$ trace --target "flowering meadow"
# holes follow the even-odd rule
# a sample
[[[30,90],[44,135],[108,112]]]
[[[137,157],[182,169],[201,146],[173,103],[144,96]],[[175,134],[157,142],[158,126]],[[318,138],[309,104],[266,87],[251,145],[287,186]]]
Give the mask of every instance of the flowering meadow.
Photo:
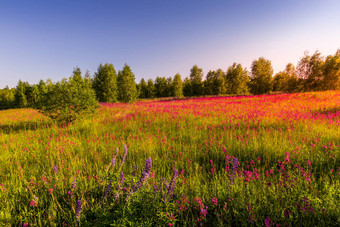
[[[7,226],[94,226],[116,225],[127,226],[248,226],[340,226],[340,91],[335,91],[309,93],[269,95],[242,97],[217,97],[167,101],[141,101],[134,104],[110,104],[102,103],[96,118],[79,121],[67,126],[57,126],[49,119],[32,109],[0,110],[0,224]]]

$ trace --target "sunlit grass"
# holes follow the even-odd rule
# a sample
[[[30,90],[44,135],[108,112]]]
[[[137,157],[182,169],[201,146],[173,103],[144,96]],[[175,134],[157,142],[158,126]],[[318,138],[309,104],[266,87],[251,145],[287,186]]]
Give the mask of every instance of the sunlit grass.
[[[6,224],[19,225],[67,225],[85,224],[154,225],[262,225],[273,223],[284,225],[339,225],[340,185],[340,117],[340,92],[330,91],[314,93],[242,97],[223,97],[168,101],[143,101],[132,104],[102,104],[97,117],[59,128],[48,119],[31,109],[24,109],[0,111],[0,207],[0,221]],[[137,192],[132,193],[132,188],[139,181],[149,156],[153,161],[148,179]],[[174,168],[179,172],[174,189],[174,196],[168,196],[165,181],[170,185]],[[120,165],[125,143],[129,149],[124,165]],[[123,187],[116,191],[122,171],[125,177]],[[105,193],[111,179],[112,185],[111,195],[105,198]],[[82,202],[78,223],[76,217],[78,200]],[[119,151],[114,167],[112,161],[118,146]],[[132,176],[134,165],[136,165],[136,176]],[[158,192],[155,186],[163,190]],[[238,163],[234,166],[237,157]],[[117,200],[116,193],[120,195]]]

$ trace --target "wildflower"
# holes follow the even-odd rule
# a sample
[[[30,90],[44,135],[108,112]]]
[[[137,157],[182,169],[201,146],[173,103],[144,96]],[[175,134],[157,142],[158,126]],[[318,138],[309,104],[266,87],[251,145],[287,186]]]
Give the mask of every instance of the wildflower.
[[[50,195],[51,194],[53,193],[53,189],[51,188],[48,189]]]
[[[238,158],[234,158],[233,163],[232,170],[230,178],[231,183],[231,187],[233,184],[233,180],[234,182],[235,175],[237,171],[238,162]]]
[[[107,196],[109,193],[112,187],[112,180],[110,180],[108,185],[106,189],[104,197],[108,197]]]
[[[28,223],[24,223],[23,226],[24,227],[29,227],[29,224]]]
[[[56,175],[58,176],[59,171],[58,170],[57,166],[53,166],[55,167],[53,168]]]
[[[218,205],[217,198],[214,198],[213,196],[212,200],[213,206],[217,206]]]
[[[290,214],[289,210],[287,209],[285,209],[284,212],[284,216],[288,218]]]
[[[175,169],[174,168],[173,176],[168,189],[168,195],[169,193],[170,197],[173,197],[174,194],[173,193],[177,177],[178,177],[178,171]]]
[[[311,165],[311,161],[309,159],[307,162],[309,166]]]
[[[116,187],[117,193],[115,194],[115,198],[118,199],[119,199],[119,195],[120,197],[119,192],[120,191],[123,185],[125,177],[124,179],[124,175],[122,171],[120,177],[120,182],[117,188]]]
[[[30,203],[31,206],[34,207],[36,206],[36,201],[34,200],[33,199]]]
[[[80,198],[77,202],[76,211],[75,215],[76,213],[76,219],[78,223],[79,221],[80,215],[82,206],[82,202]]]
[[[119,150],[117,146],[116,151],[116,153],[112,159],[111,161],[112,167],[116,167],[115,166],[116,157],[118,156]]]
[[[148,179],[150,172],[152,164],[152,161],[150,156],[149,159],[146,160],[146,166],[143,172],[142,173],[141,177],[139,181],[139,182],[135,183],[137,184],[132,187],[132,192],[136,192],[140,187],[142,187],[146,180]]]
[[[75,189],[76,187],[76,177],[74,177],[74,181],[72,183],[72,188]]]
[[[121,160],[121,165],[123,165],[126,159],[127,154],[128,150],[126,144],[124,146],[124,153]]]
[[[269,217],[267,216],[265,219],[265,226],[268,227],[272,226],[273,224],[273,223]]]
[[[131,175],[134,177],[136,176],[136,170],[137,166],[135,165],[133,165],[133,171]]]
[[[210,160],[210,163],[212,168],[210,169],[212,176],[215,172],[215,170],[216,170],[212,160]]]

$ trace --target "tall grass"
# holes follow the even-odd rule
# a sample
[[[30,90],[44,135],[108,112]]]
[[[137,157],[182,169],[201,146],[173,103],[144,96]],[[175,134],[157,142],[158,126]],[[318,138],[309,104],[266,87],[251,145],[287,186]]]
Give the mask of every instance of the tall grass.
[[[314,93],[244,97],[223,97],[155,102],[151,101],[132,104],[102,104],[97,118],[74,123],[66,127],[57,127],[48,119],[30,109],[0,111],[0,221],[6,225],[24,225],[28,226],[63,225],[178,225],[251,225],[270,226],[274,224],[300,226],[314,225],[323,226],[338,226],[340,222],[340,138],[340,91]],[[127,145],[127,157],[123,158],[125,152],[124,145]],[[151,160],[150,169],[146,160]]]

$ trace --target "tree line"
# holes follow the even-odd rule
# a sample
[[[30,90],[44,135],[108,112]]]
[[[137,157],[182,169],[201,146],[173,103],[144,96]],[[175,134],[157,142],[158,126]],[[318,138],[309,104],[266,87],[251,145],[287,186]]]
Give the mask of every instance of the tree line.
[[[117,73],[113,65],[109,63],[99,65],[97,71],[91,76],[87,71],[83,77],[80,70],[77,66],[73,71],[73,75],[86,80],[99,102],[117,102],[132,103],[138,98],[177,97],[194,97],[201,96],[267,94],[271,92],[282,92],[286,93],[329,90],[335,90],[340,89],[340,48],[335,54],[324,57],[318,50],[313,54],[305,53],[298,63],[296,67],[291,63],[287,64],[286,69],[273,75],[273,70],[271,61],[262,57],[253,61],[249,71],[240,64],[234,63],[225,71],[221,69],[210,71],[204,76],[202,69],[195,65],[191,68],[190,75],[183,80],[180,74],[168,78],[158,76],[155,80],[151,79],[146,80],[142,78],[138,85],[135,81],[135,76],[128,64],[125,64],[122,70]],[[33,107],[39,104],[43,98],[57,86],[61,86],[62,82],[54,83],[50,80],[42,80],[37,84],[32,85],[27,82],[19,81],[17,86],[11,89],[6,87],[0,90],[0,109],[18,108],[27,107]]]

